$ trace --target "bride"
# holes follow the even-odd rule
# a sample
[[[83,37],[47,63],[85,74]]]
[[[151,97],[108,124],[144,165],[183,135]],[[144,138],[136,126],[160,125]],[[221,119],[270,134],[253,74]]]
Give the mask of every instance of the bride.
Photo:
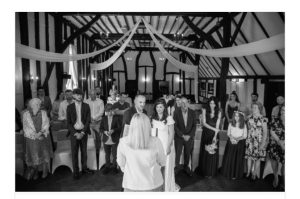
[[[175,123],[172,117],[168,115],[166,104],[164,100],[160,98],[154,105],[154,111],[151,119],[152,125],[152,136],[156,136],[157,137],[161,140],[165,153],[167,156],[166,164],[164,172],[164,180],[165,182],[164,189],[166,192],[170,192],[179,191],[180,187],[175,183],[175,177],[174,173],[175,161],[174,135],[174,123]]]

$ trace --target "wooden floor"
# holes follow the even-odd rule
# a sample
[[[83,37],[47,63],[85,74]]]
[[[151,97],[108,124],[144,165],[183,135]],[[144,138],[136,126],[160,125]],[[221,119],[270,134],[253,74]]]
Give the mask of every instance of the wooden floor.
[[[19,175],[16,175],[16,191],[45,191],[49,192],[56,191],[78,191],[82,192],[89,191],[101,191],[105,192],[109,191],[114,192],[118,192],[122,191],[122,174],[112,175],[114,174],[103,175],[101,171],[97,171],[93,174],[88,174],[84,175],[78,180],[73,180],[71,171],[66,167],[62,166],[55,171],[54,175],[50,175],[45,179],[41,179],[34,181],[27,181]],[[254,191],[258,192],[263,191],[279,191],[272,188],[272,184],[273,176],[271,175],[267,176],[264,180],[261,179],[251,183],[249,180],[244,178],[239,180],[230,180],[225,178],[220,174],[212,179],[208,179],[195,175],[192,177],[188,177],[184,172],[180,172],[176,177],[176,182],[180,185],[181,189],[180,191],[186,192],[199,191],[208,191],[206,192],[215,191],[246,191],[250,192]]]

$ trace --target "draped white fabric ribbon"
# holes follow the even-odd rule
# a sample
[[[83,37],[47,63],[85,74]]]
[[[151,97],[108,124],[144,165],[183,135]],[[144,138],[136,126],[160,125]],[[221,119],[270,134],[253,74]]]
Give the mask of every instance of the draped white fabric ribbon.
[[[90,64],[91,66],[91,70],[102,70],[108,67],[117,60],[124,50],[132,38],[137,28],[141,21],[140,19],[136,24],[132,30],[130,35],[123,44],[114,54],[114,55],[107,60],[101,63],[94,64]]]
[[[19,57],[26,58],[34,60],[46,61],[51,62],[62,62],[75,61],[85,59],[92,57],[93,57],[106,51],[113,47],[117,44],[121,42],[126,37],[127,37],[132,30],[131,30],[127,32],[122,36],[122,37],[112,44],[104,48],[97,51],[91,53],[81,54],[75,54],[73,55],[65,54],[50,52],[34,48],[20,44],[16,43],[16,56]]]
[[[169,61],[175,66],[181,70],[188,72],[192,72],[194,75],[194,87],[195,101],[198,102],[198,66],[186,64],[181,62],[177,60],[167,52],[155,37],[149,28],[149,24],[146,23],[144,19],[143,20],[145,25],[150,35],[150,36],[156,45],[162,53],[165,58]]]
[[[145,25],[154,33],[164,41],[171,44],[176,47],[183,50],[196,54],[213,57],[238,57],[251,55],[269,52],[272,51],[282,49],[286,46],[284,41],[285,35],[284,33],[273,36],[269,38],[264,39],[250,43],[237,46],[217,49],[200,49],[192,48],[180,45],[172,41],[156,31],[153,27],[144,20],[143,20]]]

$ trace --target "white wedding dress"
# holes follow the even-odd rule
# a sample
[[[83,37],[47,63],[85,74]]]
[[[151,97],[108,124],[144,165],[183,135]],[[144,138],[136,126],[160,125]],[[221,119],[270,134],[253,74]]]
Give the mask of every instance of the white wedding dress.
[[[165,178],[165,183],[164,188],[165,192],[174,192],[179,191],[180,187],[175,183],[175,176],[174,172],[175,162],[175,153],[174,140],[171,147],[171,152],[167,157],[165,169],[165,175],[164,180]],[[168,129],[168,125],[171,125],[175,123],[172,117],[173,116],[168,116],[166,125],[163,121],[152,120],[152,125],[153,125],[151,133],[152,136],[158,137],[161,141],[166,155],[167,153],[167,147],[169,135]]]

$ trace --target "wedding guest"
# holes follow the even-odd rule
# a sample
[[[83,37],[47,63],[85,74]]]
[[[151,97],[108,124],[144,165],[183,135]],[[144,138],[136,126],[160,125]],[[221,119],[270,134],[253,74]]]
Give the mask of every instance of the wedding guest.
[[[252,103],[252,112],[248,118],[247,122],[248,136],[247,134],[246,145],[246,153],[245,157],[247,160],[247,177],[250,177],[250,173],[251,175],[251,179],[254,180],[258,177],[259,178],[258,174],[260,167],[260,161],[265,161],[266,154],[267,138],[267,118],[266,118],[261,114],[260,109],[260,105],[257,103]]]
[[[48,174],[48,165],[50,162],[50,158],[52,158],[53,154],[51,142],[49,134],[49,119],[45,110],[41,110],[41,100],[37,98],[33,98],[33,99],[29,101],[29,105],[28,110],[25,111],[23,117],[23,128],[25,140],[25,160],[26,164],[29,168],[29,172],[28,172],[26,177],[28,180],[32,178],[37,180],[38,176],[38,166],[42,164],[43,171],[42,178],[46,178]]]
[[[103,90],[99,87],[101,86],[97,86],[95,87],[96,97],[100,99],[104,102],[104,106],[105,105],[107,100],[106,96],[103,95]]]
[[[51,116],[52,120],[58,120],[59,114],[59,108],[61,103],[64,99],[65,98],[64,93],[65,92],[62,92],[58,93],[56,97],[54,102],[53,103],[52,107]]]
[[[76,180],[80,178],[79,174],[78,157],[79,148],[80,148],[81,154],[82,174],[90,173],[94,173],[89,169],[87,167],[87,146],[88,134],[90,134],[90,127],[91,115],[89,105],[83,102],[83,94],[82,90],[77,88],[73,92],[74,103],[70,104],[67,108],[67,117],[68,135],[70,135],[71,145],[72,158],[73,170],[73,178]]]
[[[251,103],[249,108],[248,106],[248,110],[250,110],[248,115],[251,114],[252,114],[252,104],[257,104],[259,108],[259,110],[261,114],[261,115],[265,117],[266,115],[265,107],[264,107],[262,103],[258,101],[258,97],[259,97],[258,93],[254,92],[251,95]]]
[[[109,104],[108,103],[105,107],[105,115],[101,121],[100,128],[100,132],[103,136],[103,141],[104,145],[105,155],[106,164],[104,169],[103,170],[103,174],[107,174],[111,169],[114,174],[118,173],[116,158],[117,160],[117,148],[120,137],[120,132],[122,128],[122,122],[118,116],[114,115],[113,114],[113,105]],[[111,164],[111,155],[112,157],[112,167]]]
[[[164,172],[164,191],[166,192],[170,192],[179,191],[180,187],[175,183],[175,176],[174,172],[175,164],[175,158],[174,135],[174,125],[175,121],[173,120],[172,116],[168,115],[167,108],[165,101],[161,99],[162,100],[157,100],[154,105],[154,112],[151,118],[152,128],[152,136],[158,137],[160,140],[163,146],[165,155],[167,156],[166,164]]]
[[[245,122],[244,113],[236,111],[233,113],[233,117],[228,127],[227,136],[228,134],[229,139],[227,142],[225,149],[223,161],[222,166],[222,172],[224,176],[229,178],[232,179],[239,179],[243,177],[244,169],[245,144],[245,140],[247,137],[247,128]]]
[[[37,95],[38,97],[41,101],[41,109],[46,111],[49,119],[51,116],[52,104],[51,99],[47,96],[45,96],[45,92],[43,87],[38,87],[37,90],[38,91]]]
[[[72,90],[66,90],[65,93],[65,100],[63,100],[60,104],[59,108],[59,112],[58,116],[59,114],[58,120],[65,121],[67,120],[67,109],[68,105],[72,104],[73,102],[74,104],[73,98],[73,94]]]
[[[285,160],[285,105],[281,106],[280,107],[277,114],[272,120],[271,124],[270,125],[270,141],[267,148],[267,152],[271,161],[272,168],[274,176],[273,185],[275,189],[278,185],[279,181],[278,176],[278,167],[280,162],[282,164],[281,171],[283,178],[283,182],[285,177],[285,174],[284,170]]]
[[[277,117],[279,113],[279,109],[280,110],[283,105],[284,107],[284,97],[282,96],[278,96],[276,99],[277,105],[273,107],[271,116],[273,117],[271,118]]]
[[[113,111],[114,114],[118,116],[121,121],[123,121],[123,116],[125,112],[126,111],[130,108],[130,104],[129,103],[125,101],[126,97],[125,93],[121,93],[121,96],[120,94],[118,102],[114,103],[112,107]]]
[[[174,113],[174,117],[175,125],[174,124],[175,132],[175,148],[176,152],[175,165],[176,165],[175,169],[176,175],[179,171],[179,163],[182,151],[183,147],[184,149],[184,171],[190,176],[192,176],[192,173],[188,165],[189,165],[190,158],[194,143],[194,139],[196,128],[196,118],[194,110],[193,110],[189,108],[189,104],[187,98],[183,97],[181,99],[181,108],[176,110]]]
[[[90,127],[92,135],[93,135],[96,149],[96,154],[99,154],[99,151],[101,147],[101,138],[99,129],[101,120],[104,113],[104,103],[100,98],[96,98],[96,94],[95,90],[91,90],[90,92],[90,96],[86,101],[87,104],[89,105],[91,113],[91,120]],[[98,156],[99,155],[95,156],[98,157]]]
[[[163,147],[161,142],[158,138],[150,136],[151,131],[151,127],[150,120],[146,114],[140,113],[135,113],[132,117],[129,128],[128,136],[121,138],[117,151],[117,162],[123,172],[124,172],[122,186],[125,192],[130,191],[162,191],[164,182],[162,173],[161,172],[161,167],[164,167],[166,163],[166,158]]]
[[[200,148],[199,165],[198,172],[208,178],[210,178],[217,175],[218,166],[219,160],[219,151],[218,147],[219,147],[218,137],[219,129],[221,118],[221,112],[219,108],[219,103],[215,96],[210,97],[206,106],[202,111],[203,132],[202,133]]]
[[[147,114],[147,111],[145,110],[144,109],[146,103],[146,99],[145,96],[141,95],[137,95],[135,98],[134,102],[134,106],[131,107],[127,110],[124,113],[122,125],[122,132],[121,137],[123,137],[124,132],[125,128],[127,128],[130,123],[132,116],[136,113],[142,113]],[[126,135],[126,131],[125,133],[124,137]]]
[[[233,117],[233,112],[239,110],[240,108],[240,104],[239,99],[235,91],[232,91],[228,100],[226,103],[225,108],[225,114],[226,118],[225,120],[224,127],[223,129],[227,130],[228,128],[228,124],[232,121]]]

